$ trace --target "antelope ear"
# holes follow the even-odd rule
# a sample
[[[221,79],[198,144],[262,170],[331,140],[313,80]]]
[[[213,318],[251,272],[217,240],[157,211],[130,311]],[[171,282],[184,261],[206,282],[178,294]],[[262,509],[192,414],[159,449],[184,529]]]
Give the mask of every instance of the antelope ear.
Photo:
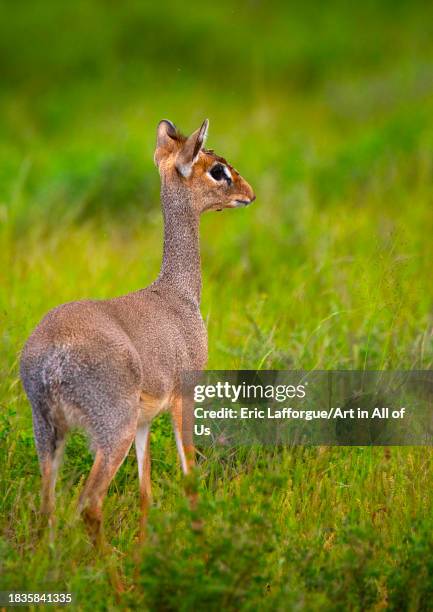
[[[163,157],[171,153],[174,149],[176,140],[177,140],[178,136],[177,130],[174,124],[170,121],[164,119],[159,122],[157,129],[156,147],[154,157],[155,164],[158,166]]]
[[[181,150],[176,157],[176,166],[181,175],[185,177],[190,176],[194,164],[197,160],[200,152],[204,145],[207,137],[209,121],[205,119],[201,127],[192,134],[185,142]]]

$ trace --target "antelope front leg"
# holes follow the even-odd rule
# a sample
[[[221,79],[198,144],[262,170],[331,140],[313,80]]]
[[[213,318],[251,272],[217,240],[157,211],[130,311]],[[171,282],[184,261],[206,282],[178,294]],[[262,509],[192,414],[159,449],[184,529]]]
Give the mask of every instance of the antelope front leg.
[[[194,404],[193,400],[188,398],[176,397],[172,411],[173,426],[177,448],[181,464],[182,470],[185,476],[188,475],[195,466],[195,448],[193,443],[194,411]]]
[[[148,512],[151,501],[151,470],[150,447],[150,422],[142,424],[138,427],[136,435],[135,442],[138,466],[140,487],[140,509],[139,542],[144,541],[146,534]]]
[[[183,472],[186,477],[185,486],[185,490],[189,500],[191,510],[195,515],[197,508],[198,496],[197,487],[198,483],[193,474],[195,466],[195,448],[193,443],[194,423],[194,401],[192,397],[185,396],[176,398],[173,408],[172,415],[176,442]],[[201,532],[203,527],[202,522],[196,515],[192,522],[192,529],[196,532]]]

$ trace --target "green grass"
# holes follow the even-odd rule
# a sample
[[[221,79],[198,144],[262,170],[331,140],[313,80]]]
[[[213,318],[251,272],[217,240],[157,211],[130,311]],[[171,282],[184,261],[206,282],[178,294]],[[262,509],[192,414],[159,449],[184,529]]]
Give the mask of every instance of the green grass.
[[[198,3],[186,12],[183,4],[77,2],[66,6],[46,0],[39,3],[2,3],[0,34],[0,288],[0,589],[74,591],[77,609],[378,610],[423,610],[432,609],[433,559],[433,454],[427,448],[366,448],[205,450],[199,466],[200,514],[204,524],[203,534],[193,533],[168,421],[164,417],[155,422],[152,439],[154,500],[146,546],[137,562],[138,487],[135,460],[132,453],[113,482],[105,506],[107,536],[115,548],[109,560],[96,556],[74,511],[77,497],[92,460],[83,438],[76,434],[69,443],[59,485],[57,538],[53,544],[37,536],[39,479],[29,408],[18,378],[18,353],[31,330],[48,309],[71,299],[120,295],[146,285],[158,274],[162,227],[157,173],[152,161],[156,122],[167,116],[186,132],[195,129],[206,116],[210,118],[209,145],[232,162],[254,187],[258,200],[249,209],[207,215],[202,219],[203,314],[209,326],[209,368],[346,369],[432,368],[433,357],[431,264],[433,257],[433,47],[431,6],[422,2],[313,3]],[[121,571],[127,590],[117,602],[107,574],[110,563]]]

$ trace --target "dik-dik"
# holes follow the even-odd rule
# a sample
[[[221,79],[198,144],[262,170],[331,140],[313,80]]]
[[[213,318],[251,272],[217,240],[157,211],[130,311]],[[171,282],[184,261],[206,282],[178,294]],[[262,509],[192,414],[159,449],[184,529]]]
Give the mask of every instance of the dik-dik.
[[[102,504],[109,485],[135,440],[140,486],[142,530],[151,493],[150,474],[149,434],[152,419],[165,409],[171,413],[177,447],[183,472],[188,473],[195,459],[191,428],[182,428],[182,415],[191,412],[192,399],[181,395],[181,376],[183,371],[203,369],[207,360],[207,332],[200,312],[201,278],[199,239],[199,219],[202,212],[247,206],[255,199],[254,191],[232,166],[213,152],[204,148],[208,127],[208,120],[188,138],[181,135],[170,121],[164,120],[158,124],[154,159],[160,173],[164,232],[163,260],[159,277],[147,287],[124,296],[106,300],[84,300],[64,304],[49,312],[35,329],[24,347],[21,359],[21,378],[32,408],[34,432],[42,476],[42,511],[51,523],[55,501],[55,483],[66,434],[71,428],[82,427],[87,431],[96,458],[81,495],[79,506],[94,538],[101,534]]]

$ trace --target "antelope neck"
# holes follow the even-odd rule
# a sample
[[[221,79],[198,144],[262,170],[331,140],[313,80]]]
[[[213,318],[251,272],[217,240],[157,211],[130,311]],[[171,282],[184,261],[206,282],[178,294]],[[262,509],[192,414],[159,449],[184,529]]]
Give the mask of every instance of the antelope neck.
[[[199,304],[201,296],[201,266],[199,236],[199,214],[193,210],[187,193],[163,185],[161,194],[164,224],[164,234],[163,257],[160,274],[157,283],[175,289],[185,297]]]

